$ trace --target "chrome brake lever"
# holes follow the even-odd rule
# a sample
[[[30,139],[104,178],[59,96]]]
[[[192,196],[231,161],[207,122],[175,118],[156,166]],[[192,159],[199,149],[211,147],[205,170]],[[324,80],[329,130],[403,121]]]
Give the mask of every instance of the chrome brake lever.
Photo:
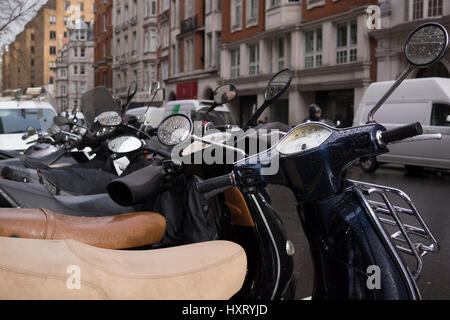
[[[396,141],[388,144],[390,145],[402,143],[413,142],[421,141],[436,140],[441,140],[442,138],[442,134],[422,134],[424,135],[414,136],[416,137],[409,138],[402,140]]]

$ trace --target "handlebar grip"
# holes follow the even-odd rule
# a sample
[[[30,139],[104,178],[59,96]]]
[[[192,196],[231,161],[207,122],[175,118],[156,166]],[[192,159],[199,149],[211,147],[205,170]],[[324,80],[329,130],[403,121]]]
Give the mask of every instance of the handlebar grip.
[[[382,133],[381,136],[382,141],[386,144],[388,144],[392,142],[401,140],[420,135],[423,133],[423,129],[421,124],[418,122],[411,124],[393,129],[392,130],[388,130]]]
[[[230,187],[235,185],[233,173],[209,179],[197,183],[197,191],[200,193],[207,193],[217,189],[224,188],[230,186]]]

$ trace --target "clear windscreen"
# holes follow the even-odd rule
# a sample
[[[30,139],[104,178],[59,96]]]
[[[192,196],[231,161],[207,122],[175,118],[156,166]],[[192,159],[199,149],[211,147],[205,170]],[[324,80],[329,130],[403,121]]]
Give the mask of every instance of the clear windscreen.
[[[108,90],[105,87],[101,86],[85,92],[81,98],[81,110],[84,116],[85,123],[88,128],[91,128],[95,118],[102,113],[108,111],[115,111],[121,114],[121,109],[119,104],[114,99]]]

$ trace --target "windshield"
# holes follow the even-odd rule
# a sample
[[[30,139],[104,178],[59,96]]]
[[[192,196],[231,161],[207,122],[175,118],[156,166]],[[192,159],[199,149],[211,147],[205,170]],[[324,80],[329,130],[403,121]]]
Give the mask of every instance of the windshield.
[[[211,122],[215,125],[235,125],[236,123],[230,112],[221,111],[217,110],[212,110],[214,111],[209,112],[203,120],[208,121],[206,122]],[[208,109],[207,107],[201,109],[196,113],[195,118],[193,115],[193,120],[197,121],[201,120]]]
[[[0,109],[0,134],[6,134],[21,133],[26,132],[26,128],[30,126],[37,130],[47,131],[53,123],[53,119],[56,114],[52,109],[38,108],[22,108],[18,109]]]
[[[119,105],[114,99],[108,90],[104,87],[100,86],[88,91],[84,93],[81,99],[81,110],[84,116],[85,123],[88,128],[91,128],[95,118],[100,114],[106,111],[115,111],[121,114],[121,110]]]

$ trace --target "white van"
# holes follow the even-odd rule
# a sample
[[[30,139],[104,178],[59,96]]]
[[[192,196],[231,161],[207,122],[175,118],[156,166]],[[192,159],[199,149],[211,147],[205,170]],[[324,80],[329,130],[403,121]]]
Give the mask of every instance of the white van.
[[[126,114],[128,115],[132,115],[138,118],[139,122],[145,122],[143,121],[146,120],[148,124],[152,127],[157,127],[163,119],[164,117],[165,109],[161,107],[156,107],[152,106],[148,107],[146,106],[142,106],[144,107],[132,108],[134,109],[129,109]],[[145,119],[144,118],[144,112],[145,114]]]
[[[164,108],[165,109],[164,116],[165,117],[175,113],[181,113],[185,114],[190,117],[193,121],[201,119],[202,113],[207,111],[214,101],[210,100],[176,100],[167,102]],[[211,122],[215,125],[230,125],[237,126],[236,122],[230,111],[228,103],[215,108],[214,111],[208,114],[206,121]]]
[[[27,127],[31,126],[38,131],[47,131],[53,123],[53,119],[56,115],[56,111],[48,102],[31,100],[15,100],[6,97],[4,98],[0,98],[0,150],[14,150],[21,151],[26,149],[31,145],[26,143],[36,139],[37,135],[32,136],[25,140],[22,140],[22,137],[26,131]]]
[[[415,170],[419,167],[431,167],[445,169],[450,169],[450,78],[422,78],[405,80],[373,117],[377,122],[389,129],[420,121],[426,134],[442,133],[442,140],[435,140],[401,144],[389,146],[390,153],[370,159],[362,159],[361,166],[365,171],[372,172],[376,170],[379,163],[393,163],[405,165],[408,170]],[[358,126],[367,122],[367,115],[370,110],[388,90],[394,82],[384,82],[372,83],[365,93],[359,106],[354,122],[354,126]]]

